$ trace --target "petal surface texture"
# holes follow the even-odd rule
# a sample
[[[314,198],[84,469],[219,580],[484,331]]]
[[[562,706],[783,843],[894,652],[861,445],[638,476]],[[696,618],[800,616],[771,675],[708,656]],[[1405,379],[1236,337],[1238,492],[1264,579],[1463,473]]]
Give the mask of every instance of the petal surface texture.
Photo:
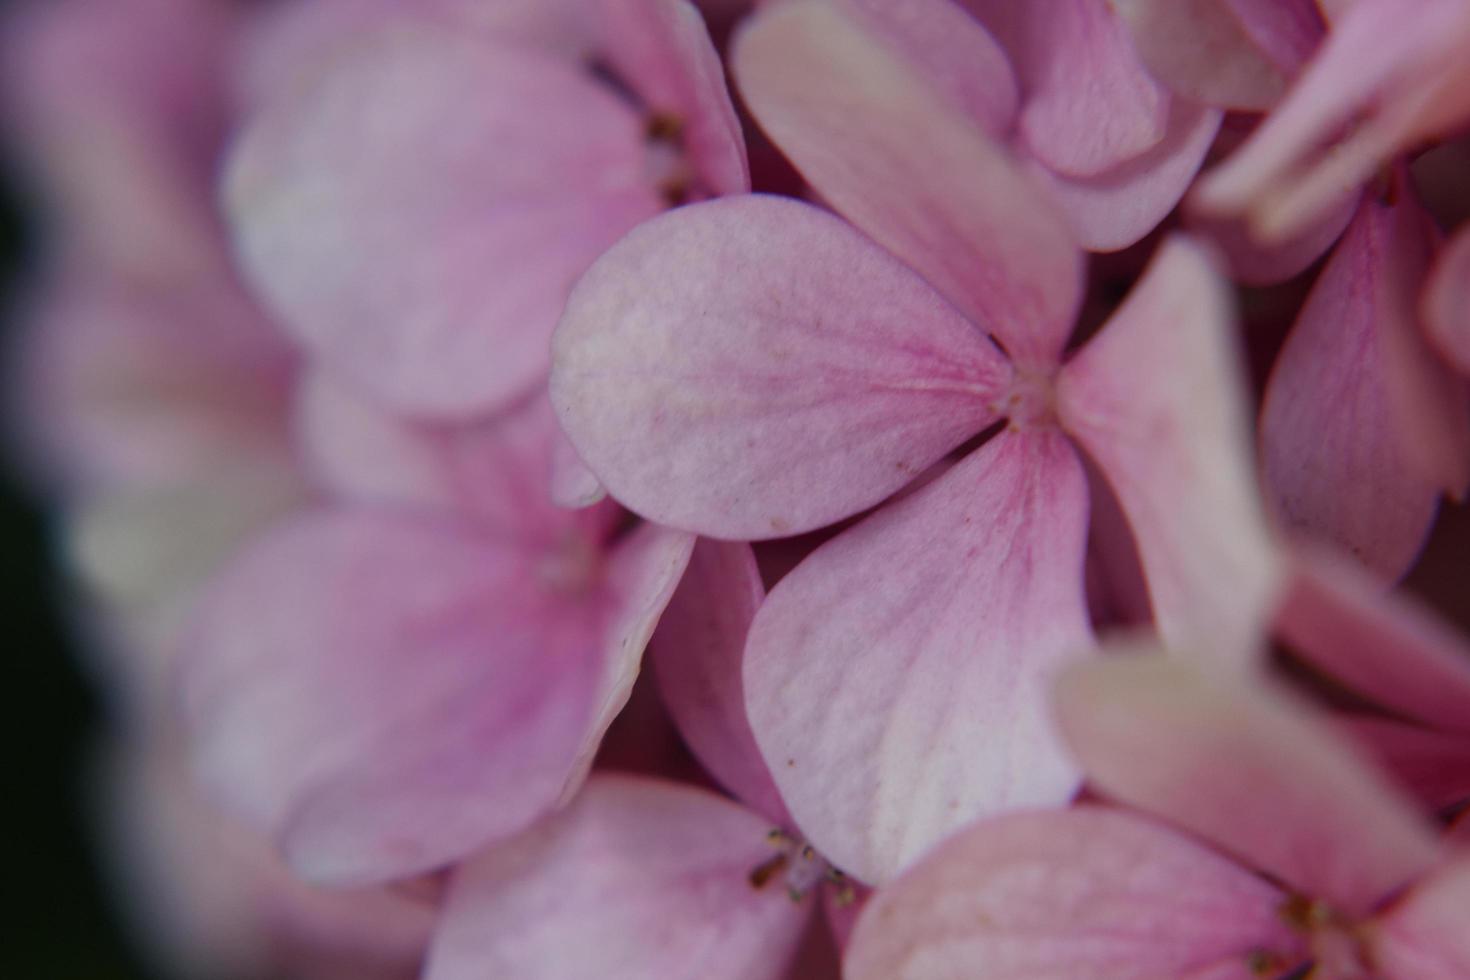
[[[1441,491],[1460,492],[1465,484],[1470,421],[1461,384],[1434,356],[1418,330],[1417,301],[1430,259],[1432,232],[1422,208],[1410,201],[1387,205],[1366,200],[1312,290],[1278,358],[1266,390],[1261,419],[1261,452],[1269,502],[1277,522],[1286,530],[1348,550],[1385,580],[1398,580],[1416,557],[1434,520]]]
[[[662,206],[648,174],[642,123],[633,109],[566,63],[474,34],[410,23],[362,34],[313,75],[312,82],[268,102],[245,128],[230,158],[226,178],[227,207],[246,274],[295,336],[328,363],[404,411],[452,417],[499,407],[530,388],[547,369],[547,340],[571,285],[592,260],[635,223]]]
[[[602,668],[596,619],[540,585],[534,554],[479,537],[460,522],[385,512],[349,511],[308,516],[263,538],[218,579],[205,599],[191,656],[183,663],[183,691],[202,773],[216,793],[277,838],[295,869],[310,879],[349,883],[397,877],[437,867],[494,838],[518,831],[557,800],[582,747]]]
[[[1181,660],[1155,655],[1120,655],[1071,668],[1059,688],[1058,708],[1062,731],[1093,785],[1103,792],[1191,831],[1312,898],[1323,900],[1349,915],[1363,915],[1394,890],[1431,867],[1440,851],[1427,821],[1332,730],[1314,722],[1305,707],[1262,688],[1207,675]]]
[[[1062,216],[1050,200],[1017,169],[1005,150],[990,140],[980,126],[848,15],[824,0],[799,0],[772,6],[751,21],[737,41],[733,62],[740,89],[760,124],[824,198],[853,223],[927,278],[948,300],[997,339],[1020,365],[1041,366],[1053,364],[1071,331],[1081,294],[1083,261]]]
[[[950,839],[903,877],[877,893],[862,914],[845,961],[847,980],[1155,980],[1208,977],[1212,980],[1247,980],[1252,952],[1291,950],[1295,941],[1275,912],[1283,896],[1273,886],[1208,848],[1152,821],[1118,811],[1085,806],[1074,810],[1017,814],[979,823]]]
[[[1223,284],[1198,246],[1182,238],[1167,242],[1129,298],[1098,335],[1063,369],[1056,387],[1063,427],[1084,446],[1111,484],[1136,536],[1158,626],[1167,643],[1181,650],[1195,649],[1225,663],[1246,661],[1260,647],[1267,607],[1275,589],[1277,562],[1261,511],[1250,462],[1249,427],[1229,300]]]
[[[590,780],[576,803],[532,831],[467,862],[456,874],[426,968],[425,980],[481,980],[488,977],[547,980],[596,977],[605,980],[779,980],[785,972],[813,906],[793,902],[776,880],[758,889],[749,880],[751,871],[771,856],[765,819],[707,791],[644,778],[600,775]]]
[[[1001,434],[935,481],[827,542],[777,585],[756,617],[746,651],[746,698],[756,738],[797,824],[820,852],[844,871],[872,885],[886,881],[944,836],[977,817],[1025,806],[1062,803],[1077,787],[1077,774],[1052,730],[1047,693],[1056,669],[1093,646],[1081,584],[1088,510],[1086,481],[1079,460],[1065,438],[1054,431]]]
[[[666,707],[690,749],[715,779],[741,801],[780,826],[791,822],[752,733],[745,706],[742,666],[748,630],[765,594],[753,552],[748,544],[701,539],[694,547],[689,566],[650,643],[649,654]]]
[[[555,337],[552,397],[565,430],[583,459],[616,499],[653,521],[724,538],[755,539],[794,534],[831,523],[881,501],[997,416],[991,404],[1009,382],[1010,368],[995,346],[915,275],[840,220],[804,203],[749,195],[683,207],[638,227],[601,258],[575,288]]]

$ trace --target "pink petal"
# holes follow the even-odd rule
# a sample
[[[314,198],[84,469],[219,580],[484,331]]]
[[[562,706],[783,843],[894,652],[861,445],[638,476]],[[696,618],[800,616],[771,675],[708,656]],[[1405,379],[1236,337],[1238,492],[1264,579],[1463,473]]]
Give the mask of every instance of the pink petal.
[[[1303,706],[1269,690],[1219,676],[1211,680],[1187,663],[1157,655],[1122,655],[1071,668],[1062,678],[1057,705],[1061,728],[1092,783],[1103,793],[1162,817],[1241,857],[1245,862],[1350,915],[1361,914],[1430,866],[1438,855],[1437,841],[1422,816]]]
[[[457,872],[425,974],[426,980],[481,980],[491,977],[543,980],[596,977],[606,980],[640,980],[657,977],[721,980],[779,980],[800,940],[810,909],[792,901],[775,880],[759,890],[749,882],[750,872],[771,857],[764,819],[713,793],[656,780],[602,775],[593,777],[573,806],[528,833],[469,861]]]
[[[948,833],[977,817],[1023,806],[1065,802],[1077,787],[1077,775],[1052,730],[1047,693],[1057,667],[1093,646],[1081,584],[1087,509],[1085,476],[1073,451],[1059,432],[1004,432],[933,483],[880,511],[821,547],[776,586],[756,616],[746,650],[746,703],[756,738],[797,824],[822,854],[843,870],[869,885],[887,881]]]
[[[1006,53],[989,33],[972,17],[949,0],[842,0],[844,8],[874,36],[882,39],[911,69],[924,73],[926,81],[993,137],[1004,138],[1011,128],[1018,104],[1017,85]]]
[[[593,505],[606,498],[606,490],[578,455],[570,442],[558,428],[556,443],[553,448],[551,475],[551,498],[559,507],[580,508]]]
[[[460,522],[365,510],[318,514],[286,526],[257,543],[215,582],[201,608],[196,637],[181,676],[200,769],[223,799],[277,838],[294,868],[308,878],[346,884],[391,878],[435,868],[491,840],[517,832],[554,805],[573,771],[592,717],[602,657],[597,622],[576,601],[542,586],[535,555],[479,536]]]
[[[1336,679],[1384,706],[1431,726],[1470,735],[1470,646],[1455,630],[1405,595],[1384,595],[1379,584],[1349,563],[1318,552],[1298,557],[1275,624],[1282,639],[1297,653]]]
[[[750,177],[741,128],[726,86],[724,70],[698,10],[685,0],[602,0],[603,50],[613,67],[653,115],[670,115],[680,120],[682,146],[703,186],[717,195],[749,191]]]
[[[1261,420],[1262,459],[1269,500],[1278,522],[1293,533],[1343,546],[1388,581],[1401,577],[1417,555],[1434,520],[1441,490],[1459,494],[1470,479],[1470,424],[1463,387],[1434,357],[1418,332],[1416,304],[1431,252],[1428,216],[1412,200],[1389,206],[1366,200],[1313,289],[1277,361],[1266,391]]]
[[[1325,31],[1314,0],[1116,0],[1113,7],[1128,25],[1138,54],[1150,71],[1179,96],[1226,109],[1266,111],[1275,104]]]
[[[1033,161],[1028,168],[1037,181],[1048,186],[1067,218],[1077,242],[1091,251],[1114,251],[1133,245],[1154,229],[1175,207],[1193,180],[1218,131],[1222,117],[1219,110],[1174,99],[1163,136],[1151,149],[1111,169],[1076,178],[1054,172]]]
[[[1140,817],[1094,806],[1070,810],[1019,814],[981,822],[950,839],[900,879],[877,892],[860,919],[845,961],[847,980],[1039,980],[1201,978],[1244,980],[1263,975],[1250,968],[1254,960],[1270,953],[1299,958],[1304,951],[1275,913],[1284,896],[1269,883],[1187,838]]]
[[[1105,0],[1034,0],[1002,10],[993,9],[996,0],[971,0],[970,5],[1006,46],[1016,67],[1024,94],[1018,133],[1024,147],[1049,169],[1071,177],[1086,177],[1110,170],[1154,148],[1164,137],[1170,97],[1139,61],[1126,27]]]
[[[1358,211],[1361,193],[1353,193],[1344,198],[1338,206],[1325,212],[1321,218],[1308,223],[1284,240],[1265,242],[1258,239],[1246,220],[1191,214],[1187,215],[1186,226],[1191,233],[1215,246],[1224,256],[1229,266],[1230,277],[1239,284],[1251,286],[1279,284],[1305,271],[1333,246]]]
[[[1453,129],[1470,111],[1464,96],[1467,67],[1462,55],[1465,39],[1470,36],[1470,12],[1460,0],[1360,0],[1333,27],[1330,34],[1287,98],[1274,110],[1245,146],[1202,182],[1196,199],[1202,208],[1219,213],[1247,213],[1264,238],[1283,238],[1317,217],[1394,156],[1425,137]]]
[[[765,593],[750,545],[702,539],[696,544],[688,568],[648,647],[664,702],[690,749],[716,780],[746,805],[781,827],[792,823],[756,743],[746,713],[742,668],[747,632]]]
[[[1470,374],[1470,224],[1456,234],[1437,259],[1423,298],[1423,317],[1430,340],[1441,354],[1460,372]]]
[[[534,386],[548,367],[547,339],[572,282],[615,238],[662,206],[647,175],[642,123],[633,110],[570,66],[522,49],[425,24],[364,34],[288,97],[270,101],[245,127],[228,164],[227,205],[246,272],[295,336],[334,367],[405,411],[453,417],[500,407]]]
[[[1386,976],[1408,980],[1457,980],[1470,974],[1470,935],[1465,928],[1465,910],[1470,907],[1470,859],[1462,853],[1413,889],[1374,929],[1374,949],[1376,963]]]
[[[997,416],[992,404],[1009,382],[1009,367],[994,347],[917,277],[839,220],[810,206],[775,197],[750,196],[687,206],[640,226],[600,259],[575,288],[554,341],[553,403],[575,448],[613,496],[649,519],[719,537],[754,539],[794,534],[827,524],[879,502]]]
[[[1083,444],[1109,481],[1134,530],[1160,632],[1173,648],[1199,651],[1226,662],[1238,662],[1259,650],[1268,603],[1274,593],[1277,559],[1260,511],[1247,448],[1248,427],[1228,296],[1201,249],[1184,238],[1168,240],[1126,302],[1097,336],[1063,369],[1056,385],[1062,425]]]
[[[1368,715],[1356,715],[1340,719],[1339,724],[1402,786],[1428,807],[1436,811],[1446,811],[1470,798],[1470,738],[1462,733],[1447,734]]]
[[[826,200],[868,234],[922,274],[960,310],[996,337],[1018,364],[1041,368],[1053,364],[1069,335],[1081,296],[1082,260],[1060,215],[976,124],[848,15],[832,5],[807,1],[774,5],[751,20],[735,44],[734,67],[744,96],[761,125]]]

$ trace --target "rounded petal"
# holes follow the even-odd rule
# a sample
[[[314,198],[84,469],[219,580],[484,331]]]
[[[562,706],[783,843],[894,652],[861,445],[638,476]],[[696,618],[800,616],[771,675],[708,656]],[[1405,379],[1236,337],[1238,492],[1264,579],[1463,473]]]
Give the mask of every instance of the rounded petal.
[[[1441,491],[1461,493],[1470,479],[1470,420],[1462,384],[1437,361],[1419,333],[1416,308],[1431,248],[1427,215],[1410,199],[1389,206],[1367,199],[1311,292],[1278,358],[1266,390],[1261,419],[1262,460],[1269,501],[1278,523],[1289,531],[1348,550],[1387,581],[1402,577],[1420,550],[1434,520]]]
[[[746,713],[742,669],[747,633],[765,594],[753,552],[748,544],[702,539],[696,543],[687,570],[650,643],[649,652],[664,702],[690,749],[715,779],[738,799],[779,826],[789,826],[791,820],[757,745]]]
[[[1178,237],[1166,243],[1128,299],[1098,335],[1061,371],[1056,394],[1063,425],[1087,450],[1111,485],[1135,534],[1159,630],[1173,649],[1199,651],[1224,664],[1246,662],[1263,648],[1265,620],[1277,586],[1277,557],[1259,504],[1248,441],[1249,425],[1228,294],[1201,248]]]
[[[551,391],[561,422],[578,452],[615,498],[653,521],[714,536],[747,540],[794,534],[830,523],[877,503],[996,417],[991,403],[1009,380],[1009,366],[991,343],[911,272],[838,219],[805,204],[749,195],[687,206],[642,225],[606,253],[577,285],[554,339],[555,363]]]
[[[1024,806],[1063,803],[1076,791],[1078,776],[1053,730],[1047,696],[1057,668],[1092,647],[1082,583],[1087,511],[1086,482],[1079,460],[1065,438],[1053,432],[1003,433],[932,483],[877,513],[823,545],[776,586],[756,616],[746,650],[745,691],[755,737],[798,826],[818,850],[845,872],[871,885],[887,881],[948,833],[980,816]]]
[[[1200,978],[1242,980],[1262,975],[1250,966],[1261,955],[1305,953],[1276,913],[1284,895],[1261,878],[1191,840],[1139,816],[1095,807],[1016,815],[980,822],[947,841],[903,877],[877,892],[862,914],[845,959],[847,980],[1036,980]]]
[[[1429,337],[1443,356],[1460,372],[1470,375],[1470,225],[1457,233],[1437,259],[1423,298],[1424,319]]]
[[[293,867],[307,878],[345,883],[388,879],[435,868],[493,839],[517,832],[556,803],[572,773],[595,711],[598,676],[604,667],[597,620],[575,601],[543,586],[534,555],[479,537],[465,523],[395,512],[345,511],[307,516],[261,539],[213,583],[201,606],[195,634],[180,677],[200,771],[223,800],[276,837]]]
[[[1070,668],[1059,687],[1058,716],[1065,738],[1098,790],[1183,827],[1309,896],[1328,902],[1349,915],[1361,915],[1433,865],[1441,850],[1426,818],[1305,707],[1267,689],[1219,676],[1210,678],[1184,662],[1159,655],[1118,655]]]
[[[594,977],[610,980],[779,980],[797,948],[810,908],[792,901],[775,882],[753,887],[750,872],[771,857],[765,819],[705,790],[650,779],[595,775],[574,804],[528,833],[471,859],[457,871],[425,973],[426,980],[480,980],[491,977],[543,980]]]
[[[551,57],[427,23],[363,33],[303,85],[263,106],[245,126],[227,164],[226,205],[246,274],[296,337],[333,367],[405,411],[458,418],[504,405],[532,387],[548,370],[548,340],[572,282],[614,239],[662,206],[647,175],[642,123],[634,110],[570,66]]]
[[[1019,364],[1041,368],[1053,365],[1070,334],[1081,295],[1083,260],[1056,206],[1013,164],[1007,152],[894,52],[864,30],[858,18],[823,0],[776,3],[750,21],[736,42],[733,63],[742,93],[760,124],[821,195],[853,223],[928,279],[950,302],[996,338]]]

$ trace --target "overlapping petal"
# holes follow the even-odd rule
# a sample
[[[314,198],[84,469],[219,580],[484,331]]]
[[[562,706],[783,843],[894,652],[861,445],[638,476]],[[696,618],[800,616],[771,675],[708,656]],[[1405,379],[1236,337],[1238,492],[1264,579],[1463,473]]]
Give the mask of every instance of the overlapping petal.
[[[756,889],[749,879],[751,870],[771,857],[764,818],[706,791],[639,777],[593,776],[575,803],[531,832],[473,858],[457,871],[426,970],[426,980],[478,980],[489,977],[547,980],[595,976],[612,980],[641,980],[651,977],[709,980],[776,980],[783,976],[809,916],[809,906],[794,903],[775,882]]]
[[[1464,927],[1464,910],[1470,906],[1470,861],[1463,854],[1448,862],[1414,889],[1407,898],[1375,925],[1375,951],[1378,964],[1389,976],[1429,980],[1455,980],[1470,973],[1470,937]]]
[[[556,336],[552,396],[564,428],[582,457],[615,498],[651,520],[719,537],[755,539],[792,534],[822,526],[877,503],[997,417],[991,404],[1009,380],[1009,366],[992,344],[911,272],[844,223],[808,205],[755,195],[688,206],[641,225],[600,259],[574,289]]]
[[[777,585],[756,616],[746,651],[745,688],[751,723],[762,752],[796,822],[821,853],[843,870],[869,884],[885,882],[945,835],[982,814],[1067,800],[1077,786],[1077,775],[1052,730],[1046,695],[1056,669],[1092,646],[1082,585],[1087,506],[1085,476],[1071,446],[1056,431],[1004,432],[941,477],[823,545]]]
[[[1249,460],[1248,426],[1237,354],[1233,346],[1228,297],[1203,250],[1185,239],[1172,239],[1163,248],[1129,298],[1093,341],[1063,368],[1056,386],[1061,422],[1098,463],[1128,517],[1136,537],[1159,630],[1174,649],[1198,649],[1225,663],[1238,663],[1258,652],[1277,577],[1277,559],[1263,520]]]
[[[1441,492],[1462,493],[1470,474],[1470,420],[1462,383],[1437,362],[1418,329],[1418,297],[1430,260],[1433,234],[1426,215],[1403,187],[1397,204],[1366,200],[1316,283],[1276,363],[1266,391],[1261,420],[1263,470],[1275,519],[1288,530],[1348,549],[1386,580],[1400,578],[1417,554],[1433,522]]]
[[[1333,732],[1312,719],[1306,708],[1270,691],[1220,677],[1209,679],[1190,664],[1156,655],[1114,657],[1070,669],[1059,687],[1058,714],[1067,741],[1094,785],[1104,793],[1182,826],[1314,899],[1321,899],[1350,915],[1361,915],[1433,865],[1440,851],[1429,822]]]
[[[571,66],[546,55],[464,32],[413,22],[363,33],[287,97],[268,101],[241,134],[230,159],[226,182],[228,208],[246,274],[297,338],[330,365],[403,410],[450,417],[502,406],[530,389],[548,368],[547,340],[572,282],[614,239],[663,206],[648,175],[642,121],[634,110]]]
[[[1300,944],[1275,913],[1283,895],[1270,884],[1196,842],[1141,817],[1094,807],[1019,814],[978,823],[942,845],[929,858],[875,895],[860,920],[845,962],[848,980],[1012,980],[1075,980],[1082,977],[1115,980],[1155,980],[1162,977],[1220,980],[1243,980],[1262,975],[1251,968],[1255,954],[1291,951]]]
[[[1424,318],[1428,335],[1439,351],[1462,373],[1470,374],[1470,227],[1458,232],[1437,259],[1424,296]]]
[[[946,298],[999,341],[1018,364],[1040,368],[1054,363],[1069,335],[1081,295],[1082,257],[1056,207],[1017,170],[1005,150],[882,42],[865,32],[855,18],[824,0],[798,0],[773,6],[750,21],[735,45],[734,66],[742,94],[765,130],[825,199],[853,223],[927,278]]]

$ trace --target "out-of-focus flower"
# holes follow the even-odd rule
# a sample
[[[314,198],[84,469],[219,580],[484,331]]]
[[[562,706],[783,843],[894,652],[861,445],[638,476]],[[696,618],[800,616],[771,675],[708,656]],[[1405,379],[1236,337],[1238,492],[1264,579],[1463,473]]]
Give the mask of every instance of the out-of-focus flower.
[[[860,920],[845,968],[853,980],[898,976],[922,980],[967,977],[1183,976],[1216,977],[1286,976],[1302,969],[1333,980],[1372,976],[1398,980],[1449,980],[1470,968],[1470,949],[1453,910],[1470,885],[1470,862],[1447,854],[1427,820],[1300,706],[1265,690],[1202,678],[1183,662],[1146,655],[1111,658],[1071,670],[1061,684],[1060,718],[1069,740],[1099,792],[1171,823],[1090,806],[1053,814],[1018,815],[978,825],[948,842],[902,879],[875,895]]]
[[[817,528],[877,504],[964,441],[1004,418],[1009,427],[941,477],[823,545],[776,588],[756,618],[745,665],[746,699],[761,747],[794,817],[824,853],[865,882],[882,881],[944,834],[984,812],[1069,798],[1076,775],[1051,737],[1043,692],[1056,665],[1092,643],[1081,586],[1088,497],[1074,437],[1107,473],[1135,532],[1164,635],[1197,637],[1219,657],[1237,661],[1254,651],[1274,565],[1251,490],[1226,302],[1204,256],[1183,240],[1167,246],[1129,302],[1078,356],[1060,364],[1079,298],[1082,258],[1063,221],[983,133],[832,4],[781,3],[746,28],[734,57],[744,93],[757,117],[823,197],[885,248],[809,206],[756,197],[694,205],[643,225],[611,249],[577,285],[556,337],[552,395],[572,442],[614,496],[651,520],[726,538],[768,538]]]

